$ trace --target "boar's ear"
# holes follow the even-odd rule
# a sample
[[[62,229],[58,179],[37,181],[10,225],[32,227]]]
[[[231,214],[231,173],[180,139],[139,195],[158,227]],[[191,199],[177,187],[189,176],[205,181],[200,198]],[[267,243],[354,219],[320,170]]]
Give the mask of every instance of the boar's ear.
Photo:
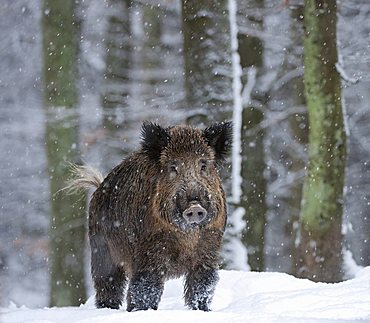
[[[223,122],[221,123],[216,123],[212,125],[204,130],[204,137],[209,145],[214,149],[216,156],[216,160],[223,160],[230,148],[232,144],[232,122]]]
[[[142,139],[142,149],[150,158],[155,160],[159,160],[161,152],[167,145],[169,141],[169,135],[167,130],[158,125],[154,123],[148,122],[144,122],[142,126],[142,133],[141,131]]]

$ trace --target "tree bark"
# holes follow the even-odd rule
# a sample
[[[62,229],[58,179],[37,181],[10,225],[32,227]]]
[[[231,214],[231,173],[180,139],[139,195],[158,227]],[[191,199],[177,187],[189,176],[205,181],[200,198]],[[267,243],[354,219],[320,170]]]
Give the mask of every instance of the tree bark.
[[[116,118],[116,114],[123,114],[116,111],[124,108],[128,106],[128,98],[130,94],[129,88],[131,57],[131,44],[132,40],[131,27],[130,10],[131,0],[121,0],[113,3],[110,9],[111,13],[108,18],[108,25],[106,35],[106,69],[104,76],[102,103],[104,110],[104,128],[110,131],[114,131],[121,126],[122,120]]]
[[[266,192],[266,181],[264,177],[264,172],[266,168],[264,157],[264,145],[263,141],[264,135],[264,130],[262,129],[256,132],[253,136],[244,134],[250,130],[258,127],[264,119],[263,113],[260,109],[250,106],[243,111],[243,138],[242,151],[242,176],[243,180],[242,187],[242,195],[241,204],[245,209],[244,219],[246,224],[245,228],[242,233],[242,243],[246,246],[248,255],[248,263],[252,271],[264,271],[264,258],[265,232],[267,207],[265,198]]]
[[[106,66],[102,86],[101,103],[103,108],[102,133],[105,138],[104,144],[99,145],[99,153],[103,156],[110,156],[109,159],[103,159],[101,163],[102,168],[106,170],[110,169],[129,152],[128,145],[120,144],[126,133],[123,134],[123,129],[127,130],[130,109],[131,81],[133,65],[132,52],[132,44],[133,40],[131,27],[132,5],[131,0],[119,0],[110,2],[109,13],[107,16],[107,27],[104,34],[106,52],[105,59]]]
[[[184,40],[183,44],[185,75],[186,106],[190,108],[204,108],[205,114],[201,115],[192,115],[188,113],[188,123],[198,124],[202,122],[208,123],[214,121],[223,121],[225,118],[225,112],[231,112],[232,106],[232,75],[227,73],[231,70],[231,58],[229,22],[227,14],[227,0],[221,0],[203,1],[189,0],[182,0],[182,27]]]
[[[346,139],[341,102],[341,87],[340,78],[335,66],[337,62],[336,33],[337,9],[336,0],[306,0],[304,15],[305,26],[304,57],[305,71],[304,75],[305,91],[308,109],[309,129],[309,158],[307,174],[304,184],[302,206],[300,221],[300,240],[298,248],[298,276],[310,278],[315,281],[336,282],[342,280],[342,240],[341,229],[343,205],[343,192],[346,151]]]
[[[295,240],[298,229],[299,220],[303,190],[303,178],[299,178],[292,183],[289,188],[289,195],[286,201],[286,210],[287,220],[285,234],[289,242],[285,247],[285,251],[283,257],[285,263],[290,261],[289,267],[286,270],[293,274],[297,272],[297,263],[295,258],[296,254],[295,251],[296,249]],[[293,28],[291,28],[291,41],[292,45],[288,50],[288,55],[295,58],[293,63],[287,67],[292,71],[302,66],[303,62],[303,41],[304,37],[303,20],[304,7],[303,4],[291,9],[291,23]],[[308,139],[308,129],[307,112],[291,115],[288,120],[291,128],[294,141],[302,146],[302,150],[306,151]],[[291,106],[306,106],[304,91],[303,75],[293,78],[285,88],[291,95]],[[305,168],[306,161],[297,154],[296,151],[291,149],[291,153],[289,153],[289,172],[297,174],[303,172]],[[302,47],[302,51],[296,49]]]
[[[76,87],[77,67],[76,68],[78,50],[79,34],[78,24],[75,19],[74,0],[61,1],[43,0],[43,21],[44,87],[44,102],[46,118],[46,132],[45,137],[50,183],[50,209],[51,219],[49,240],[50,244],[49,258],[50,266],[50,306],[61,306],[78,305],[86,301],[84,278],[85,210],[86,199],[72,195],[68,195],[58,192],[65,186],[69,171],[68,162],[77,162],[79,157],[78,142],[78,95]]]
[[[242,185],[242,189],[241,206],[245,209],[244,220],[246,224],[242,234],[242,241],[247,249],[248,257],[248,263],[252,271],[264,271],[264,258],[265,232],[267,207],[265,198],[266,192],[266,181],[264,177],[264,172],[266,168],[265,161],[264,136],[265,133],[264,128],[256,131],[264,119],[263,107],[266,102],[256,95],[256,85],[252,88],[251,97],[253,103],[244,102],[242,121],[242,165],[241,172],[243,180]],[[256,84],[263,68],[263,45],[262,40],[257,37],[246,34],[239,34],[239,52],[241,64],[243,71],[242,81],[244,87],[250,81],[246,75],[249,68],[256,68]],[[244,14],[247,8],[263,9],[264,4],[264,0],[254,0],[252,1],[242,1],[239,6],[239,16],[248,16],[247,23],[261,30],[263,29],[263,21],[261,17]]]

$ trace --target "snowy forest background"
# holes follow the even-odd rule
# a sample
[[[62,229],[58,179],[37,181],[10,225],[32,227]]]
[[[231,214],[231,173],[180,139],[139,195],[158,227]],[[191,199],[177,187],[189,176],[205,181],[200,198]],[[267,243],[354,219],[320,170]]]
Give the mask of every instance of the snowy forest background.
[[[232,61],[229,1],[196,1],[164,0],[160,1],[92,0],[75,1],[74,12],[75,24],[63,27],[76,51],[65,48],[69,58],[67,63],[54,61],[56,65],[45,71],[44,66],[53,61],[43,43],[56,32],[49,24],[48,0],[3,0],[0,4],[0,127],[1,131],[0,206],[0,305],[7,305],[10,300],[32,307],[49,306],[52,290],[62,283],[50,276],[50,255],[69,248],[79,250],[69,261],[74,265],[84,259],[87,294],[91,294],[87,245],[80,245],[78,235],[84,237],[85,211],[77,207],[81,216],[66,224],[55,219],[54,212],[68,209],[72,199],[82,207],[86,199],[55,194],[61,183],[55,183],[53,174],[66,172],[69,161],[89,163],[106,173],[138,145],[142,120],[150,120],[165,125],[185,123],[203,127],[215,121],[232,120],[234,107],[233,80],[235,73]],[[298,228],[303,182],[307,160],[307,113],[303,81],[303,0],[237,0],[237,20],[243,104],[242,158],[243,198],[247,206],[244,218],[237,219],[237,213],[230,212],[230,227],[226,234],[223,267],[242,270],[277,271],[295,274],[295,244]],[[370,99],[370,3],[366,0],[338,0],[337,42],[345,118],[349,133],[342,228],[345,265],[350,263],[352,255],[357,265],[370,266],[370,186],[370,109],[368,103]],[[231,157],[222,173],[232,212]],[[51,92],[50,82],[65,82],[63,94]],[[76,72],[66,75],[60,72],[62,66]],[[70,1],[54,1],[67,8]],[[61,239],[53,239],[57,225]],[[246,218],[252,230],[246,230]]]

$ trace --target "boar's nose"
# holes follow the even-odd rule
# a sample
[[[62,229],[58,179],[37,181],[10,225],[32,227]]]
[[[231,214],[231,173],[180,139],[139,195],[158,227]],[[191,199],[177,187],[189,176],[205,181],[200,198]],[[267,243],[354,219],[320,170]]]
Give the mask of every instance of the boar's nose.
[[[192,223],[197,224],[204,220],[207,215],[207,211],[201,206],[199,204],[195,204],[186,209],[183,213],[183,216],[188,223]]]

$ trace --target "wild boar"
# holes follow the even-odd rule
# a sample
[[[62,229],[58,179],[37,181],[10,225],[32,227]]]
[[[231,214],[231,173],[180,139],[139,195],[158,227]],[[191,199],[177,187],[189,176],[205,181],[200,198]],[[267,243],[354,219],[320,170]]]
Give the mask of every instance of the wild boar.
[[[142,137],[141,148],[134,152],[111,171],[103,181],[100,174],[87,167],[79,168],[80,177],[72,184],[78,187],[94,186],[96,189],[91,198],[89,210],[89,237],[91,248],[91,269],[96,295],[96,307],[101,308],[109,308],[118,309],[122,302],[127,285],[127,311],[157,309],[166,280],[185,275],[184,288],[185,303],[190,309],[208,311],[218,279],[219,254],[227,217],[225,195],[222,187],[218,169],[231,146],[232,126],[230,122],[214,124],[204,130],[182,125],[165,128],[153,123],[145,122],[142,127]]]

